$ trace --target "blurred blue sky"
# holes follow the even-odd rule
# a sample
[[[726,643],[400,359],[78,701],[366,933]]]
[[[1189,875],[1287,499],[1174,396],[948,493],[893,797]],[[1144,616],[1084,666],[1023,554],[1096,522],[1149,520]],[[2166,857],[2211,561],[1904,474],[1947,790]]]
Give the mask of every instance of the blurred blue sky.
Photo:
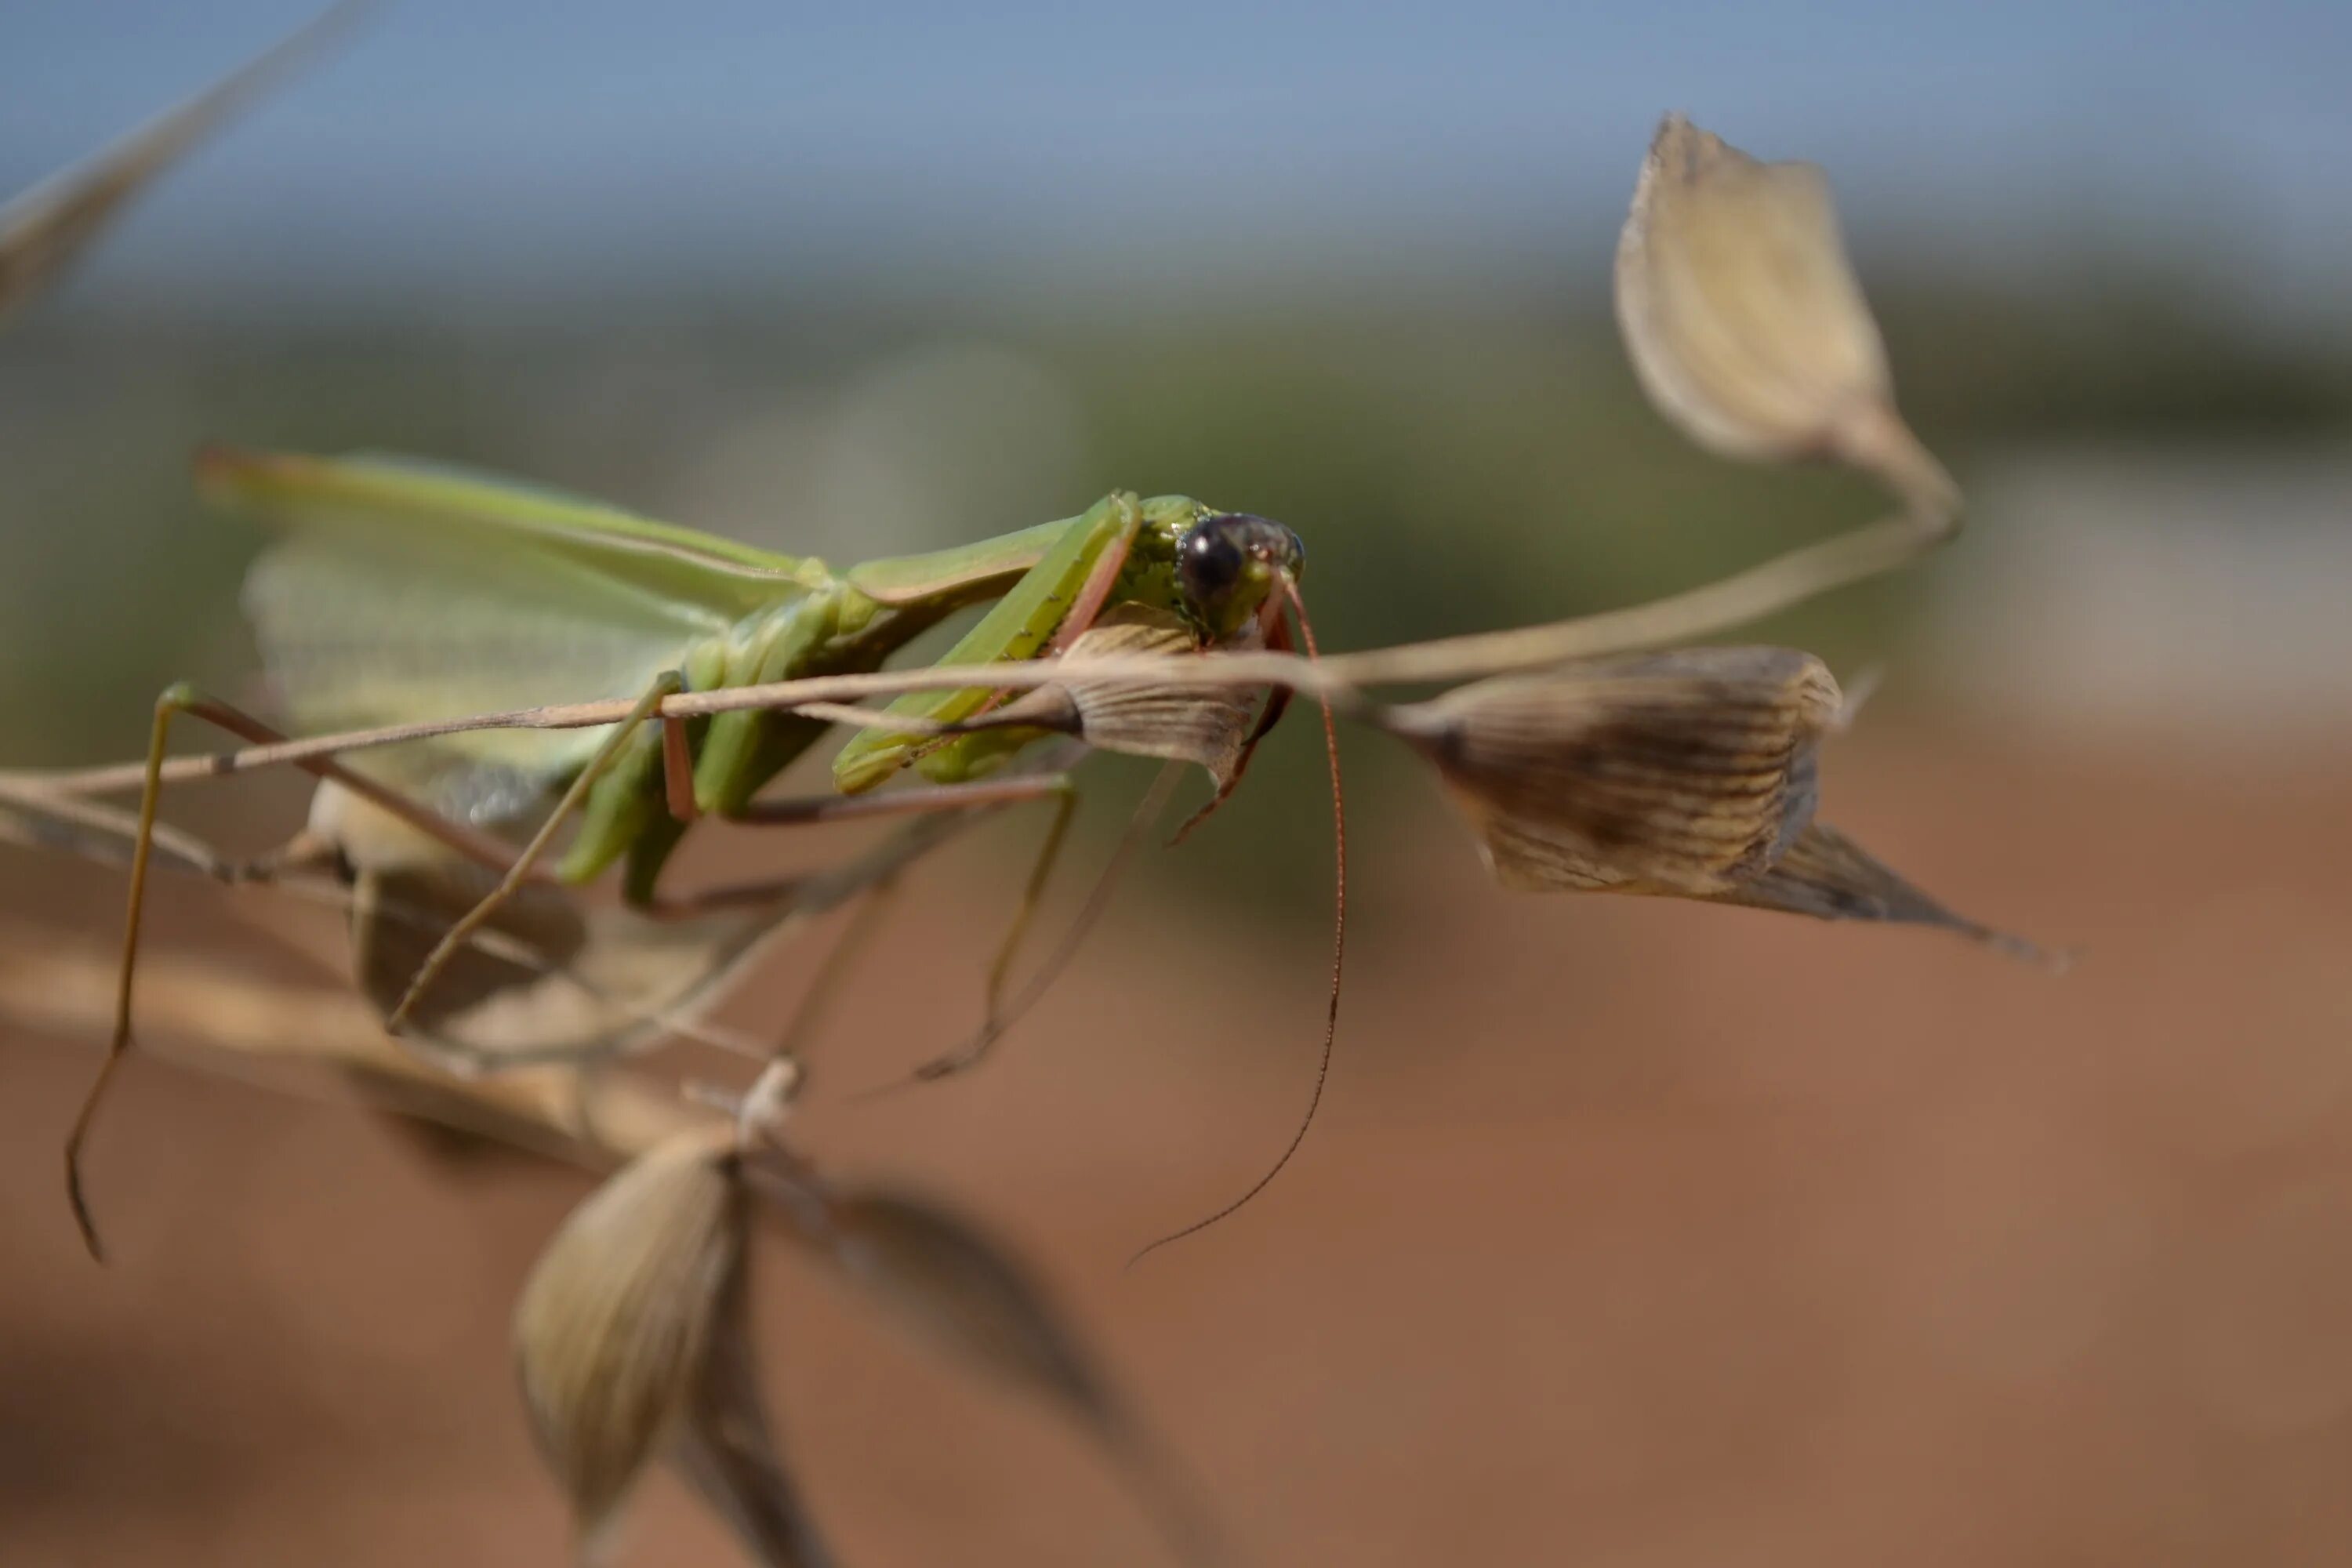
[[[1869,0],[1573,6],[1516,0],[1419,7],[1328,4],[796,5],[746,0],[384,0],[349,38],[196,158],[127,224],[79,289],[339,286],[585,289],[635,277],[782,277],[824,266],[882,268],[912,278],[1196,282],[1224,268],[1353,272],[1507,266],[1605,247],[1657,113],[1679,107],[1756,153],[1825,163],[1864,247],[1928,248],[1986,267],[2030,263],[2089,232],[2154,238],[2242,265],[2246,297],[2311,321],[2341,320],[2352,204],[2352,5],[2263,0],[2194,7],[2139,0],[1915,6]],[[0,18],[0,186],[18,187],[203,84],[310,15],[309,0],[5,0]]]

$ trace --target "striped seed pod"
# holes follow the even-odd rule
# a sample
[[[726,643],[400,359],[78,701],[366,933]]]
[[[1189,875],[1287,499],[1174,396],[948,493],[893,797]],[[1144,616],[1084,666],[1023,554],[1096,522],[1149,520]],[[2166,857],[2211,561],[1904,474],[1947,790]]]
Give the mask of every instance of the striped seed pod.
[[[1528,890],[1611,890],[1710,898],[1762,876],[1810,823],[1816,797],[1815,751],[1841,711],[1839,689],[1825,666],[1811,655],[1776,647],[1704,647],[1592,660],[1536,674],[1502,677],[1458,688],[1429,701],[1386,710],[1380,721],[1432,761],[1477,834],[1489,866],[1503,886]]]

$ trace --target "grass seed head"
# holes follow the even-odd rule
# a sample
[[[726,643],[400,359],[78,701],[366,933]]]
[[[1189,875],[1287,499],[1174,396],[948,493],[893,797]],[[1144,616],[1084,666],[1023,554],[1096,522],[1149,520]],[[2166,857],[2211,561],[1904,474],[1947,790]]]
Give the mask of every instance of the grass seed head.
[[[1547,672],[1478,681],[1419,704],[1387,710],[1382,722],[1433,763],[1476,831],[1490,867],[1504,886],[1528,890],[1623,890],[1709,897],[1761,876],[1810,821],[1816,797],[1815,749],[1840,712],[1839,689],[1824,665],[1809,654],[1773,647],[1706,647],[1589,661]]]
[[[614,1173],[569,1215],[534,1267],[517,1304],[513,1338],[521,1388],[538,1445],[569,1500],[585,1553],[593,1555],[605,1542],[630,1487],[691,1413],[720,1338],[741,1333],[740,1280],[746,1222],[730,1131],[698,1128],[675,1135]]]
[[[2055,971],[2066,968],[2071,957],[1959,915],[1883,864],[1844,834],[1822,823],[1811,823],[1780,859],[1759,878],[1716,896],[1717,901],[1840,921],[1879,921],[1925,925],[1950,931],[1999,951]]]
[[[1647,396],[1672,423],[1702,446],[1727,455],[1761,460],[1843,454],[1853,440],[1875,441],[1895,405],[1881,335],[1849,264],[1825,177],[1811,163],[1759,162],[1676,114],[1662,122],[1643,167],[1618,249],[1615,270],[1617,312],[1627,352]]]
[[[1033,726],[1075,736],[1094,748],[1112,752],[1197,763],[1222,787],[1232,779],[1256,721],[1257,694],[1246,687],[1151,686],[1119,680],[1074,680],[1043,688],[1013,700],[989,715],[988,723]],[[1191,656],[1198,647],[1192,633],[1174,616],[1145,606],[1122,605],[1074,640],[1066,654],[1071,659]]]

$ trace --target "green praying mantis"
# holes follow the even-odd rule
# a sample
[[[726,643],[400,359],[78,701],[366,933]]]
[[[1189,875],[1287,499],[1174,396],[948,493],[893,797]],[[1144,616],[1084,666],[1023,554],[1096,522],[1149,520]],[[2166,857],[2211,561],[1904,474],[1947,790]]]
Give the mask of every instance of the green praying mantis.
[[[1050,731],[989,717],[998,700],[988,687],[905,692],[854,731],[831,763],[835,794],[768,800],[760,791],[831,728],[831,713],[742,708],[692,720],[660,711],[665,699],[869,671],[957,609],[993,601],[942,664],[994,666],[1066,654],[1089,628],[1130,611],[1157,616],[1196,650],[1287,647],[1305,551],[1286,527],[1183,497],[1110,493],[1076,516],[951,550],[830,569],[568,497],[446,468],[379,458],[320,458],[207,449],[195,466],[204,495],[278,531],[247,579],[245,604],[279,701],[302,730],[342,731],[636,692],[619,723],[568,730],[470,730],[314,768],[324,777],[500,879],[426,953],[385,1020],[399,1034],[443,971],[506,902],[535,879],[578,887],[619,864],[625,901],[653,915],[683,918],[772,894],[771,887],[725,887],[674,898],[660,886],[664,865],[698,819],[791,826],[1053,799],[1056,815],[990,982],[992,1020],[1013,952],[1064,837],[1076,794],[1066,773],[1007,768]],[[194,714],[262,744],[283,737],[231,705],[179,686],[158,700],[133,855],[121,1002],[110,1064],[128,1047],[135,954],[164,759],[173,720]],[[87,1108],[68,1152],[78,1213],[93,1238],[78,1173]],[[570,847],[550,866],[555,836],[577,816]],[[878,787],[910,770],[926,782],[886,792]],[[1271,697],[1248,744],[1280,715]],[[536,828],[519,847],[499,833],[520,824]]]

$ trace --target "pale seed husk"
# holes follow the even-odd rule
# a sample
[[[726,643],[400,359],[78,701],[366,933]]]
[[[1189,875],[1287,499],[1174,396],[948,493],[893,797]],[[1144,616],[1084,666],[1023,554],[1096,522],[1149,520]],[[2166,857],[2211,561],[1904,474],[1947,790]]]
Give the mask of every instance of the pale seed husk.
[[[1433,762],[1470,820],[1492,870],[1504,886],[1525,890],[1641,891],[1709,897],[1761,876],[1810,821],[1816,796],[1815,749],[1840,712],[1839,689],[1824,665],[1809,654],[1773,647],[1702,648],[1608,658],[1474,683],[1423,703],[1388,710],[1381,721]]]
[[[1618,249],[1615,272],[1617,314],[1630,359],[1650,400],[1692,439],[1725,455],[1767,459],[1839,454],[1853,437],[1879,444],[1895,403],[1881,336],[1850,266],[1825,179],[1813,164],[1759,162],[1676,114],[1664,120],[1645,159]]]
[[[532,1269],[517,1304],[513,1334],[519,1375],[534,1436],[569,1500],[585,1555],[598,1554],[632,1485],[706,1393],[715,1346],[724,1333],[740,1333],[745,1207],[736,1176],[731,1128],[696,1128],[657,1145],[608,1179],[567,1218]]]
[[[1122,681],[1076,680],[1042,688],[1013,699],[986,717],[987,725],[1032,726],[1074,736],[1100,751],[1196,763],[1221,786],[1231,779],[1256,721],[1257,693],[1244,687],[1151,686]],[[1190,656],[1199,650],[1196,637],[1179,617],[1143,605],[1118,605],[1073,641],[1066,657],[1078,658]]]

